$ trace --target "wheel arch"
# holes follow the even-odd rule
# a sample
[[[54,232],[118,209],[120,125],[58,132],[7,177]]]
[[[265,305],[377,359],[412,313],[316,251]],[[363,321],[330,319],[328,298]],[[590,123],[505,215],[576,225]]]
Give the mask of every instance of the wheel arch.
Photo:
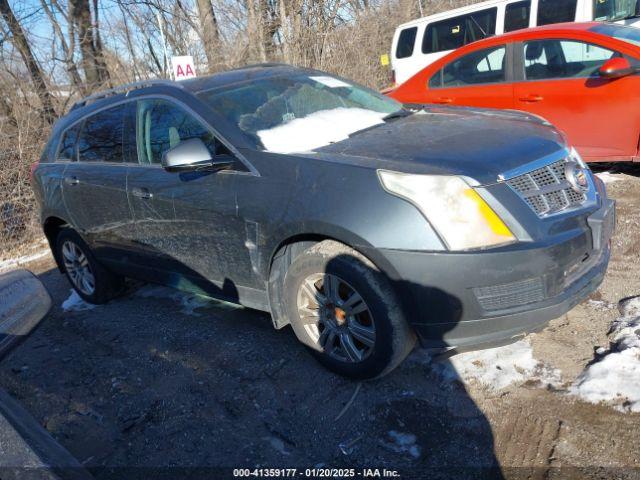
[[[56,246],[56,239],[61,230],[69,226],[69,222],[57,216],[48,216],[43,223],[43,231],[48,242],[57,266],[60,272],[63,273],[64,269],[62,261],[59,257]]]
[[[283,328],[290,323],[282,308],[283,282],[287,269],[300,254],[317,243],[328,240],[333,240],[353,249],[360,253],[375,265],[380,271],[391,279],[398,279],[398,274],[395,269],[378,250],[363,239],[349,232],[345,235],[335,234],[336,232],[326,233],[294,233],[281,240],[273,250],[269,258],[268,269],[266,273],[267,283],[267,294],[274,326],[277,329]]]

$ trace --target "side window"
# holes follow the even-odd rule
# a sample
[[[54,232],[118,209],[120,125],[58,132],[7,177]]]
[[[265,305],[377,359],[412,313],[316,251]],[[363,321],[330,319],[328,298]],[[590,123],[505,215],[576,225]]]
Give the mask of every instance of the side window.
[[[216,154],[216,140],[212,132],[204,125],[181,107],[169,101],[160,99],[139,100],[136,118],[138,143],[138,161],[143,164],[160,164],[164,153],[186,139],[200,138],[207,145],[212,155]]]
[[[427,26],[423,39],[422,46],[422,52],[426,54],[456,49],[466,44],[494,35],[496,30],[497,8],[496,7],[432,23]]]
[[[537,26],[566,22],[574,22],[576,17],[577,0],[539,0],[538,7],[538,15]]]
[[[542,40],[529,42],[524,44],[525,64],[525,73],[528,80],[552,79],[557,78],[580,78],[593,76],[606,61],[618,53],[596,45],[577,41],[561,40]]]
[[[77,161],[76,150],[76,145],[78,137],[79,125],[76,125],[66,130],[60,143],[56,160],[67,161]]]
[[[402,30],[399,36],[398,43],[396,49],[396,58],[400,59],[410,57],[413,53],[417,32],[417,27],[413,27]]]
[[[456,60],[444,67],[442,77],[442,87],[452,87],[501,82],[506,80],[505,72],[506,46],[499,46],[470,53]]]
[[[511,3],[506,6],[505,15],[504,31],[505,33],[522,29],[529,27],[531,3],[530,0],[522,1]]]
[[[118,106],[101,111],[87,118],[84,122],[78,142],[78,155],[80,161],[91,162],[123,162],[123,121],[124,105],[118,105]]]

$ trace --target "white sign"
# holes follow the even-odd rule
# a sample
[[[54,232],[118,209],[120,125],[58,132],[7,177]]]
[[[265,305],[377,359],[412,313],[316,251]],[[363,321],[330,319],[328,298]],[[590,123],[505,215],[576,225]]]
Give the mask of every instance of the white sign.
[[[192,56],[173,56],[171,59],[174,79],[178,81],[196,77],[196,73]]]

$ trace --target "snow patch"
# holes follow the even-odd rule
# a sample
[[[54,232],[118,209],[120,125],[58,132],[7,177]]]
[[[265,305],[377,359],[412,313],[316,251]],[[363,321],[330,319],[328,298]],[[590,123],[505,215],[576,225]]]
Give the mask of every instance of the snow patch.
[[[608,172],[602,172],[594,174],[604,182],[602,183],[609,184],[614,183],[623,179],[623,178],[621,174],[611,174],[613,173],[606,171]]]
[[[421,453],[421,449],[416,443],[416,438],[415,434],[399,432],[393,430],[388,432],[388,436],[392,442],[383,442],[383,446],[397,453],[407,453],[416,459],[420,457]]]
[[[529,339],[524,339],[509,345],[490,349],[463,353],[453,356],[446,362],[433,364],[434,368],[440,368],[440,374],[445,378],[451,380],[460,379],[465,382],[476,382],[491,390],[501,390],[512,384],[520,384],[529,380],[533,380],[545,385],[556,385],[560,383],[560,372],[534,358],[532,349]]]
[[[326,145],[347,139],[349,135],[357,131],[379,124],[383,123],[383,119],[387,114],[359,108],[338,108],[319,111],[305,117],[292,120],[285,124],[269,129],[261,130],[257,132],[260,139],[267,150],[277,153],[307,152]]]
[[[17,258],[12,258],[0,261],[0,272],[6,271],[12,269],[39,259],[44,257],[50,254],[50,250],[47,248],[28,255],[24,255]]]
[[[84,311],[94,309],[95,305],[88,303],[81,298],[75,290],[70,290],[70,296],[62,303],[62,307],[65,312],[80,311]]]
[[[600,358],[594,363],[587,367],[584,371],[576,380],[569,392],[590,403],[606,403],[621,411],[640,412],[640,296],[620,303],[619,309],[622,316],[613,321],[610,331],[611,344],[609,350],[599,349],[596,353]]]

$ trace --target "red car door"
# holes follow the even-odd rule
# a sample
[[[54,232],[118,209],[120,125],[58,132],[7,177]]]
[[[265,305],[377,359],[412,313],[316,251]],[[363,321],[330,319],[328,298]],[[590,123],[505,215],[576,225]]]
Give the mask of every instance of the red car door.
[[[477,50],[452,59],[435,73],[427,69],[424,75],[417,75],[391,93],[391,96],[405,103],[430,103],[460,105],[493,108],[513,108],[513,87],[508,74],[509,54],[512,50],[504,45],[500,45]]]
[[[640,97],[640,79],[637,75],[614,79],[604,79],[597,74],[599,69],[608,59],[621,54],[593,43],[568,39],[544,39],[523,42],[521,51],[524,57],[524,81],[514,83],[514,108],[542,116],[566,134],[570,144],[576,147],[585,159],[605,161],[630,160],[636,153],[640,128],[640,115],[633,109]]]

